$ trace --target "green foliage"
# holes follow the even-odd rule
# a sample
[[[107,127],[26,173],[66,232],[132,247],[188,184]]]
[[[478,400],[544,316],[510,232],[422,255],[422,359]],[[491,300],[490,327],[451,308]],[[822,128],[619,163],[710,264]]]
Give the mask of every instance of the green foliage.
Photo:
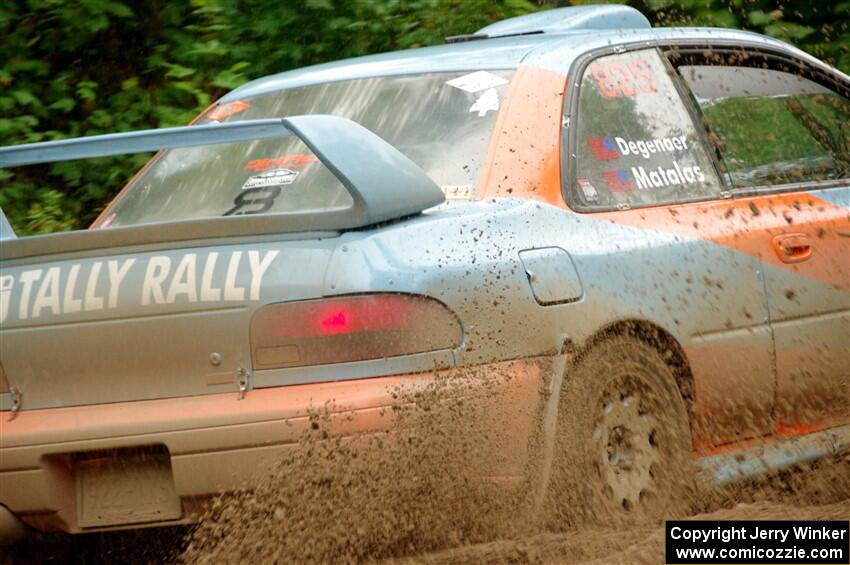
[[[185,124],[220,95],[250,79],[296,67],[365,54],[441,43],[445,36],[471,32],[491,22],[542,8],[533,2],[520,0],[303,0],[284,2],[278,0],[22,0],[0,4],[0,146],[102,133]],[[127,158],[72,162],[0,171],[0,205],[20,233],[37,233],[86,227],[148,156]],[[845,70],[850,68],[850,2],[827,3],[792,0],[781,7],[763,0],[632,0],[657,25],[703,24],[746,28],[791,41]],[[571,3],[551,2],[544,7]]]

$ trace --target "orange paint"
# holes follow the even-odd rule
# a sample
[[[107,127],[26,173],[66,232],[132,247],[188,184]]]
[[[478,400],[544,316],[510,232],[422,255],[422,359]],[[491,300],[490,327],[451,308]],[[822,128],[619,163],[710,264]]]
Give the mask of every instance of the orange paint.
[[[721,440],[693,442],[693,457],[696,459],[740,450],[757,445],[765,445],[779,439],[785,439],[802,436],[820,431],[825,427],[804,423],[795,423],[788,425],[779,423],[775,434],[770,434],[765,436],[738,441],[728,441],[724,442]]]
[[[758,445],[764,445],[770,443],[776,439],[773,434],[739,441],[729,441],[716,446],[716,441],[706,441],[694,442],[692,458],[696,459],[735,451]]]
[[[847,237],[839,234],[850,232],[850,217],[845,209],[805,192],[797,192],[686,204],[680,204],[591,214],[596,218],[643,229],[655,230],[713,242],[757,258],[766,263],[839,288],[850,289],[850,263],[847,259]],[[563,208],[568,208],[562,197],[560,171],[560,150],[561,116],[566,77],[551,71],[529,66],[520,66],[512,80],[497,119],[475,198],[509,197],[539,200]],[[802,232],[813,241],[815,258],[804,262],[790,262],[780,257],[773,242],[774,238],[790,231]]]
[[[777,426],[777,435],[781,437],[791,437],[800,436],[819,431],[824,428],[824,426],[816,425],[810,423],[796,422],[787,424],[780,422]]]
[[[482,175],[475,193],[476,199],[499,197],[528,198],[542,201],[565,208],[561,192],[560,171],[560,142],[561,116],[566,77],[552,71],[529,66],[520,66],[510,84],[496,121],[484,163]]]
[[[847,259],[847,238],[839,234],[850,230],[850,218],[846,209],[805,192],[799,192],[677,205],[662,206],[594,214],[595,217],[638,228],[678,234],[688,237],[710,241],[756,258],[767,264],[844,289],[850,288],[850,263]],[[802,232],[809,236],[817,256],[806,262],[792,263],[781,260],[774,248],[773,237],[792,232]]]
[[[396,400],[398,390],[414,390],[433,381],[434,372],[416,374],[263,388],[249,391],[242,400],[237,400],[236,385],[232,392],[163,399],[88,405],[60,408],[23,410],[15,420],[3,421],[0,448],[9,450],[0,463],[0,470],[15,466],[13,448],[28,449],[51,444],[54,453],[58,444],[114,438],[148,436],[208,429],[225,429],[247,424],[304,417],[309,410],[328,406],[331,412],[340,414],[370,410],[391,406]],[[483,374],[508,375],[503,389],[520,405],[531,409],[539,385],[540,367],[535,359],[497,363],[470,368]],[[281,441],[298,439],[297,430],[291,433],[281,428]],[[505,431],[518,432],[517,422],[505,422]],[[485,381],[473,377],[470,383],[486,385]],[[222,449],[236,447],[222,445]]]

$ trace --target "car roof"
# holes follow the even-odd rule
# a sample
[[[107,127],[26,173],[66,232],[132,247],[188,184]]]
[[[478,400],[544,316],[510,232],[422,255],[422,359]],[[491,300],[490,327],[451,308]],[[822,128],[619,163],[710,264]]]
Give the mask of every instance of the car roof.
[[[380,76],[471,70],[515,69],[532,49],[548,42],[552,38],[536,35],[448,44],[365,56],[326,63],[292,70],[260,78],[239,87],[227,95],[222,101],[253,96],[268,92],[314,84]]]
[[[784,42],[752,32],[720,28],[696,27],[652,28],[639,12],[626,6],[603,5],[562,8],[506,20],[491,25],[470,36],[461,36],[459,41],[442,45],[377,54],[320,64],[266,76],[247,83],[230,92],[221,99],[222,103],[275,91],[317,84],[373,77],[458,71],[514,69],[523,64],[536,65],[565,75],[576,58],[590,51],[619,45],[652,44],[672,42],[688,42],[719,43],[778,49],[834,73],[840,73],[804,52]],[[493,31],[507,35],[493,37]],[[577,21],[577,27],[568,25]],[[563,14],[559,22],[558,13]]]

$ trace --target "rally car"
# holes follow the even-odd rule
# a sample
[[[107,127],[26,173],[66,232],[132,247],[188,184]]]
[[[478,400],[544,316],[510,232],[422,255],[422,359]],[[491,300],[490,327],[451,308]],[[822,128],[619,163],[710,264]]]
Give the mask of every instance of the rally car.
[[[349,432],[365,433],[388,425],[378,414],[392,403],[391,387],[446,370],[508,371],[514,396],[527,408],[505,427],[529,431],[542,421],[542,448],[518,447],[539,460],[543,483],[561,479],[595,486],[599,504],[625,514],[678,494],[666,469],[695,460],[699,477],[720,484],[846,451],[850,440],[850,151],[850,78],[784,42],[742,31],[694,28],[654,28],[630,7],[607,5],[557,9],[502,21],[439,46],[341,61],[260,78],[227,94],[189,126],[7,147],[0,150],[0,167],[159,150],[86,231],[17,238],[5,218],[0,225],[0,505],[6,524],[20,520],[36,529],[78,532],[187,522],[196,518],[205,496],[250,485],[251,470],[297,441],[312,406],[330,405],[361,416]],[[527,467],[501,469],[501,475],[521,474]]]

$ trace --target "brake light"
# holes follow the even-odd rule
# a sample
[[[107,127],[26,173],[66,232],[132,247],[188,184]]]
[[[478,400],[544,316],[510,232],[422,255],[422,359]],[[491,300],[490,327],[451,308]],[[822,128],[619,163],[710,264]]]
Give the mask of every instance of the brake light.
[[[254,316],[251,327],[251,341],[255,368],[263,369],[319,365],[382,358],[455,348],[461,344],[463,333],[461,325],[456,316],[440,302],[426,297],[402,294],[374,294],[274,304],[263,307]]]
[[[345,310],[340,310],[340,311],[332,313],[323,319],[320,323],[326,334],[346,333],[349,329],[348,319]]]

